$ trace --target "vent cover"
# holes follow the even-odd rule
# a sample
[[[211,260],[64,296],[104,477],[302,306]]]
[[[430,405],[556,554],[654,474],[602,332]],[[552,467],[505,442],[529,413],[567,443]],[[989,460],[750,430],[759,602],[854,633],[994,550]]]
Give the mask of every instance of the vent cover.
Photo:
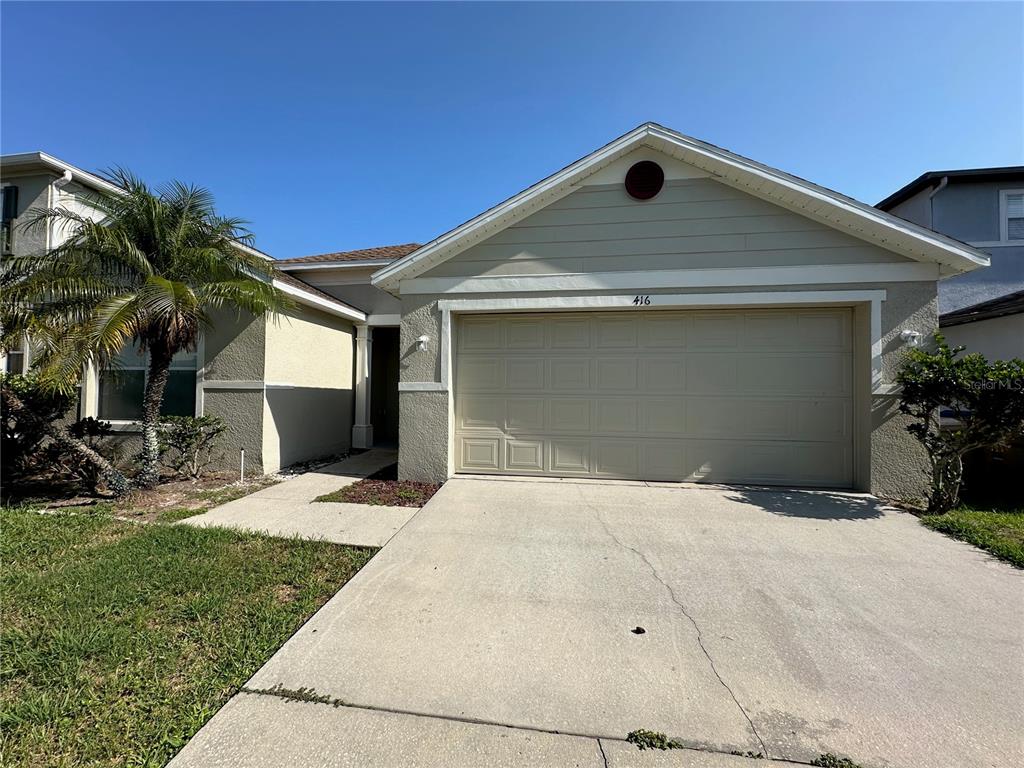
[[[652,161],[646,160],[635,163],[628,171],[625,178],[625,187],[628,194],[633,198],[639,200],[649,200],[656,196],[661,190],[664,184],[664,171],[658,164]]]

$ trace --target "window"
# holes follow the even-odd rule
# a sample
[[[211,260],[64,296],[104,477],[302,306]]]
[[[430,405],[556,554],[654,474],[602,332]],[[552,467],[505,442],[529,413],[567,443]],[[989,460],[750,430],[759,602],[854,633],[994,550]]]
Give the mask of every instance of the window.
[[[1001,240],[1006,241],[1024,241],[1024,190],[1002,190],[1001,195]]]
[[[6,185],[2,187],[2,223],[0,223],[0,252],[7,254],[13,252],[14,238],[14,221],[17,216],[18,186]]]
[[[136,348],[122,351],[114,365],[100,373],[98,417],[103,420],[122,421],[136,421],[142,418],[143,397],[148,373],[148,355],[141,355]],[[196,353],[181,352],[173,358],[168,382],[165,388],[162,415],[195,416],[196,362]]]
[[[25,343],[20,343],[18,347],[8,350],[5,355],[3,362],[3,369],[5,373],[22,374],[26,372],[27,357]]]

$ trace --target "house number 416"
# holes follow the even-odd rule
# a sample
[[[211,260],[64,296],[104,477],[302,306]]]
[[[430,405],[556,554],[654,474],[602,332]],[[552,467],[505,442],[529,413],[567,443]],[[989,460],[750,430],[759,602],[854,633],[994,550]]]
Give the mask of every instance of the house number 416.
[[[645,306],[651,304],[651,300],[649,295],[636,295],[631,303],[635,306]]]

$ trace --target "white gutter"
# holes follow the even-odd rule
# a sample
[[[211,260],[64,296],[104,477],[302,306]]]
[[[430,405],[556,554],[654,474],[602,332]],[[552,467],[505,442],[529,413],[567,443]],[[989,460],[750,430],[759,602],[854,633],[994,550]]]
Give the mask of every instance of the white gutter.
[[[365,322],[367,318],[366,314],[354,308],[328,301],[314,294],[310,293],[277,279],[273,279],[273,286],[282,292],[297,299],[301,304],[318,309],[327,313],[361,323]]]

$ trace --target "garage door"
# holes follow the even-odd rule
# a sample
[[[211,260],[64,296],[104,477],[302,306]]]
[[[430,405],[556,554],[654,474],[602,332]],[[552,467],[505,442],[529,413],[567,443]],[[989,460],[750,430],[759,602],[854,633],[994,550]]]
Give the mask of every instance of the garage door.
[[[852,483],[852,314],[847,308],[771,310],[654,311],[461,316],[456,328],[455,389],[456,467],[458,472],[849,487]]]

